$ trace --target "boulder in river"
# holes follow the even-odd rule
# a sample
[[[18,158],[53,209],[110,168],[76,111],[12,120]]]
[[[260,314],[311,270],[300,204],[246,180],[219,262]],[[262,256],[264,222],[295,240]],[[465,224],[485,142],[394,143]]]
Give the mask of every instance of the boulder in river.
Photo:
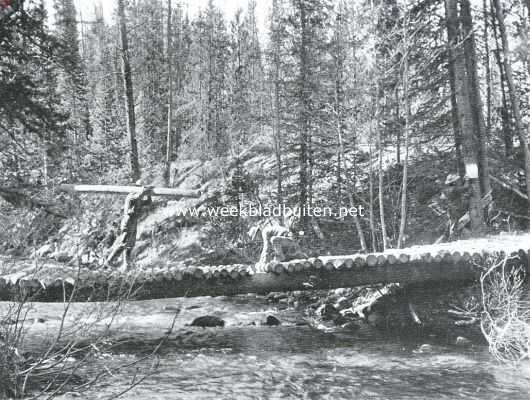
[[[456,339],[455,344],[460,347],[467,347],[471,345],[471,341],[465,337],[461,336],[458,336]]]
[[[181,310],[181,308],[175,305],[167,305],[163,306],[163,311],[174,312],[178,314]]]
[[[316,310],[317,314],[321,316],[324,321],[328,320],[332,320],[340,316],[340,315],[339,311],[331,304],[327,303],[322,305]]]
[[[207,316],[209,315],[205,316],[202,316],[194,319],[192,323],[191,322],[191,326],[196,326],[205,328],[206,327],[224,327],[225,323],[223,320],[217,317],[213,316]]]
[[[267,316],[265,324],[268,326],[276,326],[281,325],[281,323],[279,319],[271,315],[270,315],[268,316]]]

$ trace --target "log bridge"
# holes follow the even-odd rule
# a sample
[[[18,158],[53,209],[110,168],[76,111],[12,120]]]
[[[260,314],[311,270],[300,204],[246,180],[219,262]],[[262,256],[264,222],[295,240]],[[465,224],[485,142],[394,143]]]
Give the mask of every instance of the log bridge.
[[[233,295],[250,293],[265,294],[271,292],[328,289],[378,284],[462,281],[471,281],[478,278],[482,270],[480,263],[489,256],[504,254],[527,266],[530,253],[530,233],[516,235],[502,235],[433,245],[417,246],[378,253],[330,256],[271,263],[266,268],[266,272],[255,272],[253,265],[238,265],[196,266],[180,264],[154,265],[150,268],[136,269],[125,272],[98,269],[88,266],[71,266],[36,260],[14,263],[10,266],[8,261],[0,259],[0,300],[10,300],[24,298],[34,301],[63,301],[70,298],[77,301],[101,301],[127,297],[136,300],[193,296],[210,296]]]

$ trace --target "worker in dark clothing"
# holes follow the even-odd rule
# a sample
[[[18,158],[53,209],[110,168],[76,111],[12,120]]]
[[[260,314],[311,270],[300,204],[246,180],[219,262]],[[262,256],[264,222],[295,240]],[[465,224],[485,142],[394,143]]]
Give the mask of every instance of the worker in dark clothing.
[[[118,255],[123,254],[123,260],[122,269],[127,269],[130,264],[132,251],[136,243],[137,227],[138,221],[142,214],[143,208],[150,205],[152,202],[151,194],[152,196],[153,187],[149,186],[144,188],[139,192],[134,192],[127,195],[123,211],[124,212],[120,226],[120,234],[116,239],[106,260],[106,265],[111,265]]]

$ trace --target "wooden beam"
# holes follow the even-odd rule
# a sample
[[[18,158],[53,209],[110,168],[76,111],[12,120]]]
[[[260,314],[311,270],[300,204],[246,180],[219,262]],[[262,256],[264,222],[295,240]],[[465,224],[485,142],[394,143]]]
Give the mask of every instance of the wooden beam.
[[[64,184],[59,186],[59,190],[68,192],[89,193],[112,194],[122,194],[137,193],[142,192],[143,186],[97,185],[69,184]],[[200,197],[202,193],[201,190],[174,188],[153,187],[153,195],[158,196],[185,197],[196,198]]]

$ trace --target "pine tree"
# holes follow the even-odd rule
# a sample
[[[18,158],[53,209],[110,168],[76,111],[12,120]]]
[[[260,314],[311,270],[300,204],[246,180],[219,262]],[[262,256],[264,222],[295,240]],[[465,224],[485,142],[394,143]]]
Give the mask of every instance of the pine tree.
[[[0,28],[0,161],[3,171],[1,179],[12,183],[11,176],[19,177],[24,170],[36,167],[42,168],[45,179],[53,172],[49,170],[48,160],[52,159],[61,162],[61,153],[64,149],[65,124],[68,116],[63,111],[60,105],[60,99],[56,89],[56,70],[58,63],[57,51],[60,47],[60,42],[48,31],[44,6],[41,4],[33,7],[22,7],[8,18],[1,19]]]
[[[74,166],[79,162],[77,153],[80,145],[92,135],[88,105],[86,72],[80,55],[79,36],[76,15],[76,9],[72,0],[54,0],[55,18],[55,28],[60,46],[58,53],[61,69],[58,79],[59,91],[62,95],[63,108],[70,116],[69,121],[69,139],[71,143],[71,155]]]
[[[136,182],[140,177],[140,168],[139,164],[136,133],[135,99],[133,86],[129,52],[128,32],[127,27],[125,11],[125,5],[124,0],[118,0],[118,9],[119,25],[121,49],[123,83],[125,92],[125,102],[127,113],[127,130],[129,142],[129,155],[130,175],[131,181]]]

